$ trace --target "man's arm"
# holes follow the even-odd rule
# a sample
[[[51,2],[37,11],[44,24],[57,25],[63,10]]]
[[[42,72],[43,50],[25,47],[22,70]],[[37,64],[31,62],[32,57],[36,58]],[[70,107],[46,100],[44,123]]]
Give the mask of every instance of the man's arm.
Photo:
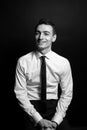
[[[58,123],[58,125],[61,123],[66,114],[66,112],[70,103],[72,99],[73,89],[73,83],[71,69],[69,61],[67,60],[66,64],[65,64],[62,72],[60,76],[60,83],[61,91],[62,89],[61,95],[56,108],[56,112],[53,118],[51,119],[54,121],[57,123]]]
[[[23,71],[25,71],[24,68],[25,64],[20,60],[19,59],[17,65],[16,69],[15,84],[14,93],[15,91],[16,97],[20,102],[20,106],[28,113],[31,118],[32,116],[32,120],[33,119],[35,123],[37,123],[43,118],[41,116],[36,110],[29,100],[27,96],[26,80],[25,72]]]

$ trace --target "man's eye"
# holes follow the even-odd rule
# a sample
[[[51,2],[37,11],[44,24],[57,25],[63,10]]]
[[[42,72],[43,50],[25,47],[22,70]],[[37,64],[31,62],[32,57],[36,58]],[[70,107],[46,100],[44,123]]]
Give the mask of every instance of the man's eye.
[[[36,31],[35,35],[39,35],[41,33],[37,32]]]
[[[50,34],[46,33],[44,33],[45,36],[46,34],[46,36]]]

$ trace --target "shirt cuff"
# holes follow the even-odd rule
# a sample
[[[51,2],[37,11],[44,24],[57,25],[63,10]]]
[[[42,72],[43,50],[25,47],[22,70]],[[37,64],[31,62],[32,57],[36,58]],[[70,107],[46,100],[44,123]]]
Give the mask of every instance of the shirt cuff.
[[[52,121],[56,122],[58,125],[63,121],[63,119],[61,115],[58,115],[58,113],[55,113],[54,118],[53,116]]]
[[[34,119],[35,123],[35,126],[42,118],[42,116],[37,112],[36,111],[32,117]]]

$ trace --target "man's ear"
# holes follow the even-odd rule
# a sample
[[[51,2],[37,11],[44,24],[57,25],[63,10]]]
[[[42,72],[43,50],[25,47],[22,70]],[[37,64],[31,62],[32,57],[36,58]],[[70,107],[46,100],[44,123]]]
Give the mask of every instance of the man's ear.
[[[53,36],[52,42],[55,42],[57,37],[57,35],[55,33]]]

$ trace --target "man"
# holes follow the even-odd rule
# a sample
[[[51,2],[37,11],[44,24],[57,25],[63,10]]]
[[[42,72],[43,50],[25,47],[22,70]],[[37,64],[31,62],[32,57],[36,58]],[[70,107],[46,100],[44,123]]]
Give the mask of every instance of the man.
[[[42,18],[36,26],[35,29],[36,50],[29,53],[19,58],[17,65],[16,71],[16,75],[15,88],[14,90],[17,98],[20,102],[20,105],[29,116],[28,126],[27,130],[29,129],[34,130],[54,130],[58,128],[59,129],[63,121],[66,114],[66,112],[70,103],[71,103],[73,86],[72,76],[70,64],[68,60],[67,59],[52,51],[52,45],[56,40],[57,36],[54,24],[48,20]],[[46,70],[46,74],[42,74],[43,75],[45,75],[44,80],[43,82],[41,77],[41,71],[42,59],[44,59],[46,68],[42,71],[45,72]],[[60,99],[58,93],[58,92],[60,84],[61,92]],[[46,95],[45,96],[45,92],[42,94],[43,89],[44,90],[46,91]],[[45,86],[47,88],[42,89],[42,85],[44,87]],[[44,64],[42,68],[43,70],[44,66]],[[43,98],[44,95],[44,100]]]

